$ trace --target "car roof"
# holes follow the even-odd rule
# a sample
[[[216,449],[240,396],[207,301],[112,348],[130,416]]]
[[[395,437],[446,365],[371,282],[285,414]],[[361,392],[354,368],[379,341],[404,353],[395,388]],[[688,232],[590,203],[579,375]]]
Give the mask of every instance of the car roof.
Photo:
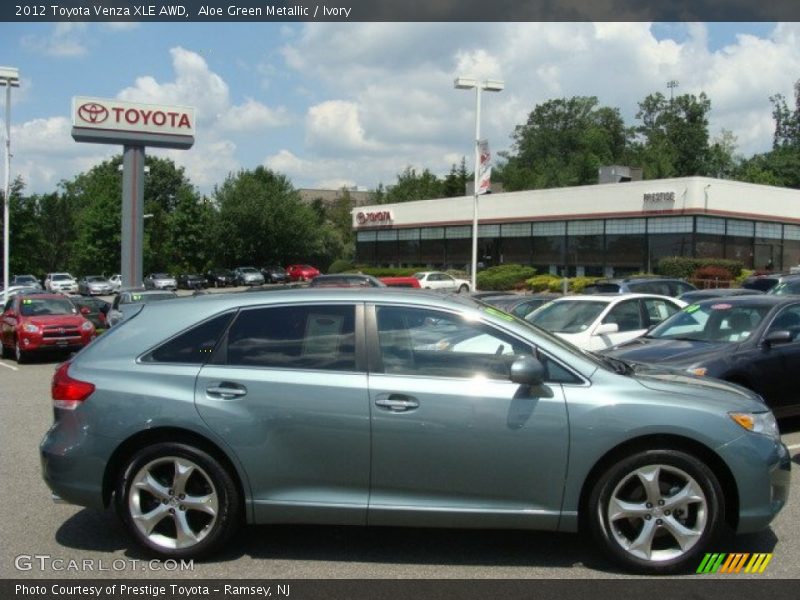
[[[775,306],[783,304],[798,303],[798,296],[785,296],[777,295],[762,294],[758,295],[747,295],[733,296],[722,298],[712,298],[692,303],[699,305],[705,305],[723,302],[735,306],[743,305],[748,306]]]
[[[560,298],[553,299],[557,302],[566,301],[581,301],[585,302],[598,301],[605,301],[610,304],[619,302],[630,299],[645,298],[666,300],[674,302],[679,300],[673,297],[655,294],[639,293],[626,293],[622,294],[602,293],[603,294],[579,295],[574,295],[564,296]]]

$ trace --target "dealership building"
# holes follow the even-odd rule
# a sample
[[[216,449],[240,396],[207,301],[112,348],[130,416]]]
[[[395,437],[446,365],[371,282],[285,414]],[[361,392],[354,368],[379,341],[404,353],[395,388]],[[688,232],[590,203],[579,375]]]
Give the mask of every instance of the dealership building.
[[[661,258],[671,256],[727,258],[741,261],[746,268],[783,270],[800,264],[800,191],[796,190],[702,177],[636,181],[483,195],[480,199],[478,261],[486,266],[512,262],[536,267],[539,273],[597,276],[616,276],[653,270]],[[356,262],[374,266],[420,266],[465,269],[471,260],[473,196],[469,196],[357,207],[353,211],[353,226],[356,233]]]

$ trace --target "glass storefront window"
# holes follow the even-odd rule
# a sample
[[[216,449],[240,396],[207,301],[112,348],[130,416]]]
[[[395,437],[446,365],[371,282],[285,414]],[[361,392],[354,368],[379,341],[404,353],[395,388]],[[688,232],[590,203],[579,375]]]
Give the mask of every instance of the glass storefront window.
[[[606,266],[613,268],[614,275],[620,275],[629,274],[645,270],[645,235],[606,234]]]

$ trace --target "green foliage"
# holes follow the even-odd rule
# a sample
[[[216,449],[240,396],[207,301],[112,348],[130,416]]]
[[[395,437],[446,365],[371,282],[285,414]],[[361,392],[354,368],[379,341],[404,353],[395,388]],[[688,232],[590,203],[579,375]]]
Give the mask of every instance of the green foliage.
[[[396,183],[384,190],[383,186],[379,186],[374,198],[378,204],[391,203],[398,203],[419,200],[440,198],[444,196],[445,189],[444,182],[426,168],[419,175],[414,168],[407,166],[403,172],[398,174]]]
[[[571,186],[596,183],[598,168],[605,164],[617,164],[623,160],[630,136],[618,109],[599,106],[597,97],[573,97],[548,101],[535,107],[524,125],[518,125],[512,135],[514,141],[512,152],[503,155],[507,162],[496,170],[506,190],[519,190]]]
[[[693,277],[696,271],[704,268],[711,267],[723,269],[729,273],[732,279],[738,277],[742,271],[743,265],[740,261],[725,259],[678,257],[668,257],[660,260],[656,268],[656,272],[662,276],[687,279]]]
[[[578,294],[583,292],[584,288],[588,285],[594,284],[599,278],[597,277],[577,277],[569,279],[569,290],[570,292]]]
[[[353,263],[349,260],[345,259],[337,259],[327,268],[327,273],[331,274],[335,274],[342,273],[355,270]]]
[[[748,277],[752,276],[756,272],[752,270],[743,269],[737,278],[736,277],[730,287],[741,287],[744,282]]]
[[[533,277],[536,273],[536,269],[516,264],[503,264],[505,265],[494,266],[477,273],[476,281],[478,289],[483,290],[496,290],[500,291],[516,289],[519,286],[524,286],[525,281]]]
[[[548,274],[542,274],[529,279],[525,282],[528,288],[535,292],[549,291],[552,284],[560,285],[562,280],[560,277]],[[556,291],[561,291],[558,287]]]

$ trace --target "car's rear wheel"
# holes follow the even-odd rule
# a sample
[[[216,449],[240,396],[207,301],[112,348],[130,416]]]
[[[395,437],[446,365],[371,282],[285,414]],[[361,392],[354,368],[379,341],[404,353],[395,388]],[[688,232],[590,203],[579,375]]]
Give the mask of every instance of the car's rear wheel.
[[[643,573],[666,574],[696,568],[702,553],[723,529],[725,520],[723,491],[716,477],[706,464],[690,454],[670,449],[658,449],[639,452],[614,464],[605,471],[594,487],[588,504],[591,527],[600,544],[609,551],[613,557],[627,568]]]
[[[465,284],[463,284],[459,287],[458,292],[459,293],[465,293],[469,291],[469,286]]]
[[[241,498],[232,476],[219,461],[204,451],[189,445],[173,443],[160,443],[142,449],[131,458],[118,481],[115,495],[116,507],[125,526],[141,545],[163,557],[174,558],[200,557],[216,550],[225,543],[239,525],[241,516]]]

